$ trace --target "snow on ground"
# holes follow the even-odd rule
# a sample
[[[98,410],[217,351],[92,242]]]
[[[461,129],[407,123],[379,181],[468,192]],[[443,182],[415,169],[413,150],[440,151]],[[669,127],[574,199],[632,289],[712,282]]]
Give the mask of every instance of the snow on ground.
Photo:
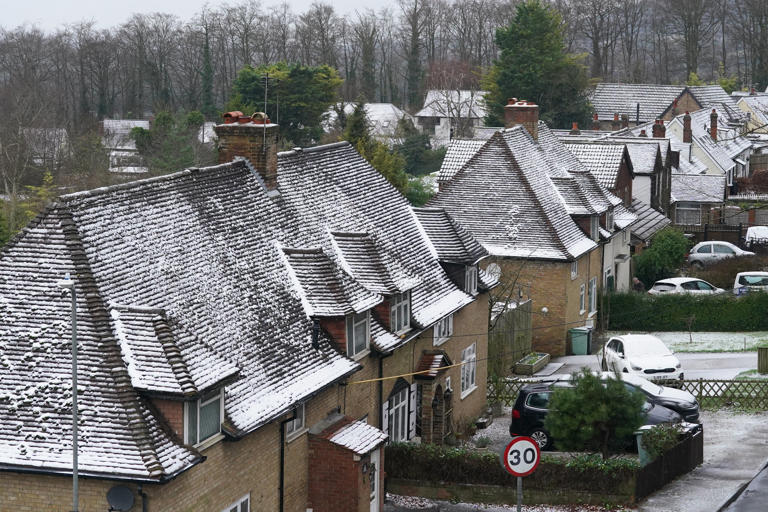
[[[387,501],[384,507],[384,512],[416,512],[420,511],[429,512],[473,512],[477,511],[492,512],[508,512],[517,510],[516,505],[496,505],[486,504],[452,503],[444,501],[436,501],[417,497],[403,496],[387,493]],[[605,508],[600,506],[582,505],[522,505],[521,512],[631,512],[637,509],[619,508]]]
[[[764,331],[748,332],[653,332],[649,333],[658,337],[672,350],[676,352],[722,352],[755,351],[759,345],[768,345],[768,332]],[[611,336],[627,333],[626,332],[610,331],[605,333],[606,340]],[[632,334],[639,334],[637,331]]]

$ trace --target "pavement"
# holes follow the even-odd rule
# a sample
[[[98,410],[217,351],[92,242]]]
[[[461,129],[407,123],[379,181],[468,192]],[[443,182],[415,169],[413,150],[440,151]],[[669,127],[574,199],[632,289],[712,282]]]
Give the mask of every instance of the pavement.
[[[765,466],[741,492],[733,497],[732,501],[720,510],[723,512],[764,512],[768,507],[768,466]]]

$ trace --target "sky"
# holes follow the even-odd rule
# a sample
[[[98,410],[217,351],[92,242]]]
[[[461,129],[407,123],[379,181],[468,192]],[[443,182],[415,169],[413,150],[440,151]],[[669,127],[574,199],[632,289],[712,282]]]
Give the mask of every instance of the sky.
[[[0,17],[0,27],[8,29],[24,24],[33,24],[46,31],[52,31],[65,25],[91,19],[96,22],[98,28],[109,28],[120,24],[128,19],[132,13],[138,12],[142,13],[161,12],[175,14],[186,21],[202,10],[205,5],[215,8],[225,2],[213,2],[209,0],[132,0],[128,2],[105,0],[30,0],[24,1],[3,2],[2,13]],[[384,6],[395,4],[395,0],[327,0],[340,14],[351,14],[356,10],[369,8],[377,10]],[[304,12],[313,0],[287,0],[294,12]],[[266,6],[277,5],[279,1],[266,0],[260,3]],[[235,0],[227,3],[234,4],[240,3]]]

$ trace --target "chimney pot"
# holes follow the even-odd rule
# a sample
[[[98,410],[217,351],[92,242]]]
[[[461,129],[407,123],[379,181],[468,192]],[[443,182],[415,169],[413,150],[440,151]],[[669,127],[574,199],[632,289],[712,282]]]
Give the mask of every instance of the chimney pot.
[[[580,133],[579,127],[577,122],[573,122],[571,131],[568,133],[571,135],[579,135]]]
[[[259,112],[255,113],[251,116],[243,116],[241,112],[234,111],[223,114],[224,124],[215,125],[214,130],[219,138],[219,147],[218,160],[221,164],[230,162],[237,157],[242,157],[248,160],[253,168],[261,177],[267,190],[275,190],[277,186],[277,153],[279,130],[277,125],[271,124],[267,115]]]
[[[517,103],[518,99],[513,97],[508,99],[508,105],[512,105],[516,103]]]
[[[593,117],[592,128],[593,130],[598,131],[600,128],[598,114],[594,112]]]
[[[645,129],[642,129],[639,135],[639,137],[647,137],[647,134]]]
[[[621,125],[619,119],[619,115],[618,113],[614,113],[614,115],[612,123],[612,127],[613,131],[616,131],[620,129]]]

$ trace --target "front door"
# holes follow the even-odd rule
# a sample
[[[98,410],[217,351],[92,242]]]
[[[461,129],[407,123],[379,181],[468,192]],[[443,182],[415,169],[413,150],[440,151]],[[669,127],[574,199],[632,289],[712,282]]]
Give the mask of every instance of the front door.
[[[381,447],[371,452],[371,455],[369,472],[370,490],[370,512],[380,512],[380,453]]]

